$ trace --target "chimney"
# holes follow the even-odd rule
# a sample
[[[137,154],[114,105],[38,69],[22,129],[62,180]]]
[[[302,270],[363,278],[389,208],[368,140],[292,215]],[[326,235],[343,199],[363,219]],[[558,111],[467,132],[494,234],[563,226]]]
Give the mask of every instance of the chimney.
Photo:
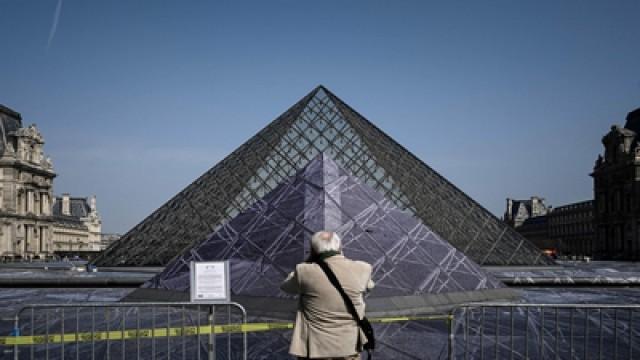
[[[511,198],[508,198],[506,199],[507,203],[507,210],[505,215],[505,219],[511,220],[512,216],[511,217],[512,211],[513,202]]]
[[[89,201],[89,205],[91,213],[92,212],[96,212],[96,196],[94,195],[92,195]]]
[[[65,215],[69,216],[71,215],[70,208],[70,198],[68,193],[64,193],[62,197],[62,214]]]

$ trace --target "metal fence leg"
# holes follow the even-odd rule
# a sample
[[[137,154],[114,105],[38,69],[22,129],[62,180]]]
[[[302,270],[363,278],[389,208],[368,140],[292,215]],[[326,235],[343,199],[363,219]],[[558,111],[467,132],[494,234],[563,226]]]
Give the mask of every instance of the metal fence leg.
[[[480,334],[479,332],[480,338],[480,359],[484,359],[484,344],[483,340],[484,336],[484,325],[485,309],[486,308],[482,307],[481,311],[480,330]]]
[[[632,325],[633,327],[633,309],[629,309],[629,324],[628,329],[629,335],[628,333],[629,341],[629,360],[633,359],[633,339],[632,334],[633,330]]]
[[[31,312],[31,317],[30,324],[31,328],[30,330],[31,336],[34,336],[35,319],[34,318],[35,316],[34,311],[35,311],[32,307]],[[34,345],[30,345],[30,359],[35,359],[35,347]]]
[[[166,325],[167,345],[167,360],[170,360],[171,352],[171,345],[170,326],[170,306],[167,306],[167,321]]]
[[[499,318],[500,310],[497,306],[496,308],[496,312],[495,331],[495,359],[498,359],[499,357]]]
[[[525,344],[525,359],[529,359],[529,313],[529,309],[527,306],[525,309],[525,338],[524,336]]]
[[[454,358],[454,350],[455,330],[455,326],[454,321],[455,317],[454,315],[455,309],[451,311],[451,312],[448,319],[449,330],[448,345],[448,358],[451,360]]]
[[[515,351],[514,338],[514,331],[515,333],[514,324],[514,308],[513,306],[509,308],[510,310],[510,359],[513,360]]]
[[[209,322],[210,330],[209,335],[208,358],[210,360],[215,360],[215,309],[215,305],[211,305],[209,308]]]
[[[65,336],[65,310],[63,307],[61,310],[61,359],[64,360],[65,356],[65,344],[64,340]]]
[[[19,313],[16,313],[14,320],[14,333],[17,335],[19,335]],[[18,360],[19,359],[18,350],[18,346],[17,341],[14,345],[14,360]],[[32,327],[33,325],[33,321],[31,325]]]

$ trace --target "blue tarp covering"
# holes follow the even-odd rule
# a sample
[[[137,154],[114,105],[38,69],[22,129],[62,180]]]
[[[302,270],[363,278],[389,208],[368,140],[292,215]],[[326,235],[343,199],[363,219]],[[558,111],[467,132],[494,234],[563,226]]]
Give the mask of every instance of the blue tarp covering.
[[[342,237],[345,256],[373,264],[373,279],[377,285],[368,298],[376,298],[448,293],[503,288],[501,283],[435,233],[414,216],[400,210],[389,200],[341,168],[326,155],[321,154],[295,176],[290,178],[244,212],[222,226],[198,244],[186,251],[142,287],[181,291],[189,290],[189,262],[197,261],[231,260],[231,290],[234,295],[242,296],[282,298],[287,296],[278,289],[281,282],[297,263],[305,261],[309,252],[309,239],[314,232],[322,230],[336,231]]]

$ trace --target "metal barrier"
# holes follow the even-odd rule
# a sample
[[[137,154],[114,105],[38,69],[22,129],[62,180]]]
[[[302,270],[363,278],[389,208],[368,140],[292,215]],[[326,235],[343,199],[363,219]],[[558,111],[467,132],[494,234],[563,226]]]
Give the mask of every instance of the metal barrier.
[[[205,359],[213,360],[218,358],[247,360],[247,337],[242,328],[247,320],[246,310],[238,303],[208,304],[181,302],[177,303],[116,303],[33,305],[23,307],[16,315],[14,321],[14,336],[18,339],[13,346],[15,360],[24,359]]]
[[[452,310],[449,337],[449,359],[632,359],[640,357],[640,318],[637,313],[640,312],[640,305],[559,304],[484,303],[459,306]]]
[[[13,359],[247,359],[247,332],[291,329],[292,323],[263,323],[247,324],[247,315],[240,304],[148,303],[102,303],[82,305],[36,305],[23,307],[14,318],[14,334],[6,339],[13,341]],[[443,340],[448,335],[448,359],[634,359],[640,356],[640,305],[553,304],[495,303],[478,303],[456,307],[446,316],[407,317],[372,319],[374,323],[391,323],[424,320],[448,320],[448,333],[443,325],[437,336]]]

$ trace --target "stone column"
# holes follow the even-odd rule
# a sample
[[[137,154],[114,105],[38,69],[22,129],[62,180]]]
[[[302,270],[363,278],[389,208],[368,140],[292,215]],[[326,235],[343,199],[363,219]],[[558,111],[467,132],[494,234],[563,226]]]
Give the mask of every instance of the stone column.
[[[29,226],[25,224],[24,226],[23,224],[23,232],[24,236],[23,241],[24,241],[23,252],[22,257],[26,259],[27,253],[30,249],[29,244],[30,237],[29,230]]]
[[[28,190],[27,193],[27,199],[26,212],[34,212],[34,194],[33,190]]]

